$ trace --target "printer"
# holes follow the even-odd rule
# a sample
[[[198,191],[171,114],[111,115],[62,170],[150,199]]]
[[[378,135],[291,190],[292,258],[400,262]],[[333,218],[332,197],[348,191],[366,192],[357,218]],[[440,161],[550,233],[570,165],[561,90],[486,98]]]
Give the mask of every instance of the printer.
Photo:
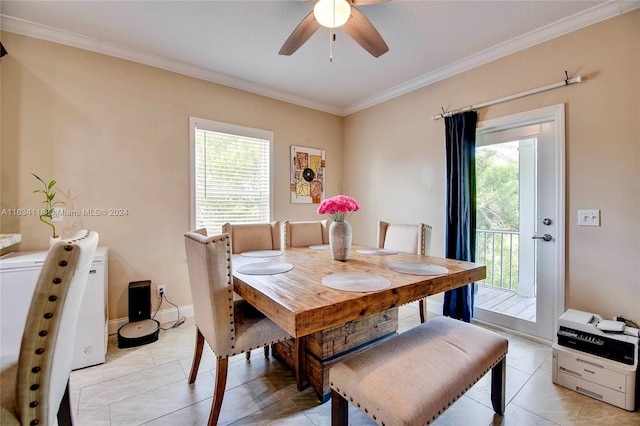
[[[572,309],[568,309],[558,320],[557,342],[553,344],[553,357],[552,382],[630,411],[634,411],[637,405],[638,387],[639,381],[637,375],[639,338],[637,329],[628,327],[622,322],[604,320],[599,315]]]

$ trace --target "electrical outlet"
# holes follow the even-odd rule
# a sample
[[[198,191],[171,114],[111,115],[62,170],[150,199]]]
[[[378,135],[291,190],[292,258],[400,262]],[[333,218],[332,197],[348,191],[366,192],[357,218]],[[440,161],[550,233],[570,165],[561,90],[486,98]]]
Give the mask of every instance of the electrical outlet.
[[[600,210],[578,210],[578,226],[593,226],[600,227]]]
[[[164,295],[165,297],[166,295],[166,285],[157,285],[157,297],[160,298]]]

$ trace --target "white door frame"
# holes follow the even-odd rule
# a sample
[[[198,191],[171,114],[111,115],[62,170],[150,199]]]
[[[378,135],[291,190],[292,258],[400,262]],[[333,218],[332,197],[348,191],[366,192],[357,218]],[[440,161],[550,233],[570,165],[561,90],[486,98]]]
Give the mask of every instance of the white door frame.
[[[556,224],[556,235],[553,235],[556,248],[551,264],[545,263],[544,267],[550,269],[549,273],[554,277],[555,287],[553,305],[553,330],[541,330],[543,333],[535,333],[539,336],[546,335],[545,340],[553,341],[558,325],[558,319],[565,309],[565,122],[564,103],[535,110],[480,122],[476,128],[484,132],[495,131],[545,122],[554,122],[555,152],[555,160],[554,169],[556,186],[551,195],[555,202],[555,211],[553,217]]]

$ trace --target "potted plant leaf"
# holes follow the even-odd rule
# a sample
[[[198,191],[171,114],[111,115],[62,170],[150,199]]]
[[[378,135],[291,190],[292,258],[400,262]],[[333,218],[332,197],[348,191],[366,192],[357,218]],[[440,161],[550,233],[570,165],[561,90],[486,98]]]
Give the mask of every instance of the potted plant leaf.
[[[51,227],[52,231],[49,247],[50,247],[58,241],[60,240],[60,236],[56,233],[56,228],[53,222],[54,212],[54,208],[57,204],[61,204],[61,202],[54,201],[56,193],[53,189],[57,181],[52,180],[48,183],[33,173],[32,174],[35,178],[42,183],[44,189],[35,189],[32,193],[40,193],[44,194],[45,200],[41,203],[45,205],[45,208],[39,211],[39,220]]]

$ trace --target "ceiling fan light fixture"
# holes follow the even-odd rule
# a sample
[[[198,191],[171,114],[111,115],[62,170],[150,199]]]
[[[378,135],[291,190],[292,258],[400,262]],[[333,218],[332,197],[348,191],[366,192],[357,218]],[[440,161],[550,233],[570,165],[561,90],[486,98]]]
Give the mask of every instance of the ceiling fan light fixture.
[[[318,23],[324,27],[333,28],[339,27],[345,24],[349,18],[351,13],[351,6],[347,0],[319,0],[314,7],[314,15]]]

